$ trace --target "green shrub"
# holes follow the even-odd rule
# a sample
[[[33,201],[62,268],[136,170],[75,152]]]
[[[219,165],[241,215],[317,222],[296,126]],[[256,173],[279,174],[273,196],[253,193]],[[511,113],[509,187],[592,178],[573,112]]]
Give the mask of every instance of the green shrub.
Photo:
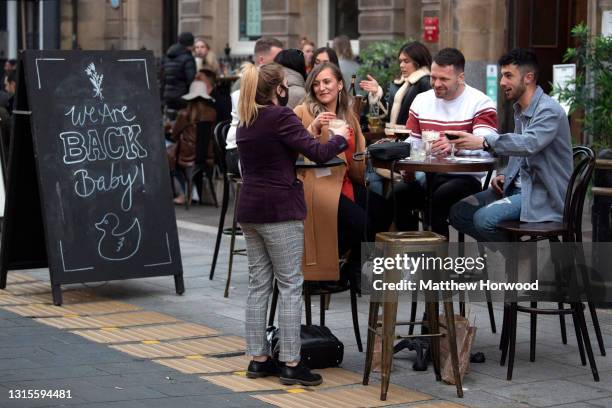
[[[572,36],[577,39],[578,44],[577,48],[568,48],[564,57],[564,62],[576,62],[577,70],[576,79],[572,81],[562,89],[556,88],[553,92],[559,96],[559,100],[569,103],[571,113],[578,111],[584,111],[583,131],[589,138],[593,147],[597,150],[610,147],[610,142],[612,138],[612,37],[591,36],[586,25],[580,23],[571,30]]]
[[[398,53],[401,47],[406,43],[412,40],[401,40],[387,40],[370,43],[365,50],[361,50],[359,55],[361,62],[360,68],[358,70],[357,74],[359,78],[366,79],[368,74],[375,78],[385,93],[391,81],[395,78],[399,76],[400,72],[398,60]]]

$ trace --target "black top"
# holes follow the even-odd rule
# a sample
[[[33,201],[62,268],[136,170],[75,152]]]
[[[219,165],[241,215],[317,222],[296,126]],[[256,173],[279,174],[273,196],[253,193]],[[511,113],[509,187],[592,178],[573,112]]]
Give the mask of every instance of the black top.
[[[184,46],[180,44],[174,44],[168,50],[166,55],[163,60],[162,66],[163,72],[163,97],[164,101],[177,99],[188,93],[190,85],[196,74],[196,65],[195,60],[190,51]]]

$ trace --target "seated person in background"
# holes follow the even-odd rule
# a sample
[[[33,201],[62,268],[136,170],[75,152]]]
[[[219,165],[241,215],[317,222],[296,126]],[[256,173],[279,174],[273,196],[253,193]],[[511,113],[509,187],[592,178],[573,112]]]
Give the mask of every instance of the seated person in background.
[[[315,46],[314,42],[310,41],[307,37],[302,37],[299,44],[299,48],[303,53],[304,61],[305,59],[306,73],[308,74],[312,68],[312,62]]]
[[[500,221],[517,220],[528,222],[562,221],[565,197],[573,166],[570,129],[567,117],[562,107],[537,85],[538,65],[536,55],[529,50],[515,49],[498,59],[502,74],[500,85],[507,100],[514,101],[515,133],[478,135],[462,132],[448,132],[461,137],[453,142],[460,149],[483,149],[510,158],[507,167],[492,180],[490,189],[465,198],[453,206],[450,213],[451,224],[458,230],[471,236],[480,242],[506,242],[509,238],[495,227]]]
[[[197,144],[197,123],[203,121],[213,122],[211,128],[214,128],[217,116],[212,99],[208,94],[204,82],[200,81],[193,81],[190,86],[189,93],[181,97],[187,102],[187,107],[178,112],[176,121],[172,130],[172,139],[178,144],[176,165],[180,168],[174,170],[173,175],[173,185],[176,196],[173,203],[181,205],[185,203],[185,181],[181,169],[195,165],[198,154],[196,150]],[[202,152],[207,161],[214,160],[213,147],[212,143],[209,143],[208,152]]]
[[[330,62],[334,64],[339,67],[339,63],[338,58],[336,52],[332,48],[326,47],[320,47],[315,50],[312,57],[311,62],[310,71],[316,66],[325,62]]]
[[[351,99],[344,82],[339,67],[331,62],[316,65],[309,75],[306,84],[306,96],[304,102],[293,110],[311,134],[324,143],[328,141],[328,127],[330,120],[336,118],[345,120],[349,126],[348,149],[338,156],[347,164],[320,170],[306,170],[302,172],[307,209],[305,224],[304,277],[309,280],[337,281],[339,277],[339,256],[344,254],[350,249],[350,257],[343,270],[343,277],[354,278],[359,277],[360,267],[361,241],[374,241],[375,233],[387,230],[391,222],[384,198],[374,193],[370,193],[366,215],[366,190],[364,182],[365,161],[353,159],[353,154],[365,152],[365,140],[359,126],[359,121],[351,106]]]
[[[389,123],[393,125],[405,125],[408,119],[408,113],[413,101],[417,95],[430,89],[430,70],[432,59],[428,49],[422,44],[418,42],[412,42],[403,45],[399,51],[398,56],[400,71],[400,78],[390,83],[386,98],[387,113]],[[384,179],[390,179],[390,171],[383,169],[374,169],[369,165],[367,173],[370,189],[382,195],[384,188]],[[362,80],[359,85],[363,89],[368,92],[368,102],[370,106],[377,105],[384,94],[376,79],[369,75],[367,80]]]
[[[400,71],[401,76],[389,84],[389,88],[386,96],[386,104],[388,108],[389,124],[396,124],[405,125],[408,119],[408,113],[413,101],[417,95],[431,89],[430,80],[430,69],[432,61],[431,55],[426,47],[419,42],[414,42],[404,44],[399,51],[398,56]],[[376,79],[369,75],[367,80],[362,80],[359,85],[363,89],[368,92],[368,101],[370,105],[375,105],[380,101],[383,95],[383,91]]]
[[[231,119],[231,100],[229,95],[221,90],[216,85],[216,74],[212,71],[205,68],[200,70],[196,76],[195,80],[203,81],[206,85],[207,93],[213,98],[217,115],[217,122],[219,122]]]
[[[421,139],[422,131],[429,130],[443,133],[449,130],[460,130],[480,135],[497,135],[497,114],[495,104],[488,96],[464,83],[464,74],[465,58],[459,50],[452,48],[443,49],[434,57],[431,70],[431,89],[416,96],[410,109],[408,121],[406,125],[412,132],[410,140]],[[448,228],[447,219],[451,206],[463,198],[481,191],[481,173],[439,173],[434,176],[433,183],[432,230],[448,237]],[[406,174],[407,185],[396,194],[398,212],[395,226],[400,230],[417,230],[418,221],[415,215],[411,213],[411,209],[424,208],[426,191],[422,183],[409,179],[412,175]],[[450,146],[443,134],[433,144],[432,150],[433,154],[441,156],[449,154]]]
[[[293,109],[300,103],[301,103],[305,95],[305,86],[306,70],[304,56],[301,50],[295,49],[286,49],[277,54],[274,61],[282,66],[284,70],[288,85],[288,101],[287,106]]]

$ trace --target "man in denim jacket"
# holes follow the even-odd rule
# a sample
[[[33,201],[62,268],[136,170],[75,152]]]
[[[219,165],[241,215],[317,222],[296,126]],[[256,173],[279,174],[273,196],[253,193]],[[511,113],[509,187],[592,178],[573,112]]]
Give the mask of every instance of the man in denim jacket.
[[[480,242],[508,242],[508,236],[495,228],[499,222],[511,220],[530,222],[562,221],[565,197],[573,167],[571,140],[568,120],[563,108],[537,85],[538,64],[534,53],[524,49],[514,49],[499,59],[502,76],[500,85],[507,99],[514,101],[515,133],[478,136],[463,132],[447,132],[460,137],[454,142],[459,149],[483,149],[501,156],[509,156],[508,166],[494,178],[489,189],[468,197],[454,205],[450,212],[450,223],[459,231],[466,233]]]

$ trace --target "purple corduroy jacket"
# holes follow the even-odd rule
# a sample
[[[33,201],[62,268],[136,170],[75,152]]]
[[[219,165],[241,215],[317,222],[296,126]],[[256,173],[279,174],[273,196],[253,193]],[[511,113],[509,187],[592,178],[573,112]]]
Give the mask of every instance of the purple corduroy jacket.
[[[273,105],[269,105],[259,109],[258,117],[250,127],[242,126],[238,127],[236,137],[241,167],[243,184],[239,195],[237,211],[237,221],[244,223],[271,223],[306,219],[306,208],[302,183],[296,176],[295,163],[300,153],[315,162],[326,162],[347,148],[347,143],[343,136],[335,136],[325,144],[320,144],[304,127],[301,122],[290,108]]]

